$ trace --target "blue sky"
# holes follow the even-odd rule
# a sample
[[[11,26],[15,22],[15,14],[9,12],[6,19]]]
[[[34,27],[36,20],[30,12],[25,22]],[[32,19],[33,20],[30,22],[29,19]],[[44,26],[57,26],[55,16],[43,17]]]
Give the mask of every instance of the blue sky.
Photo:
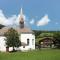
[[[12,15],[16,15],[17,16],[20,13],[20,9],[22,6],[25,16],[27,17],[27,25],[29,25],[29,27],[31,27],[32,29],[35,29],[35,30],[60,30],[60,0],[0,0],[0,10],[2,10],[4,15],[5,15],[6,17],[11,17]],[[43,20],[44,24],[43,23],[41,23],[41,20]],[[29,22],[31,22],[30,25]],[[9,19],[9,20],[11,20]],[[45,21],[46,20],[46,22]],[[40,21],[40,23],[39,22]],[[45,23],[47,23],[45,24]],[[38,24],[40,24],[38,25]],[[47,19],[47,20],[46,19]],[[32,22],[31,21],[32,21]],[[35,23],[34,22],[35,22]],[[37,23],[36,23],[37,22]],[[42,25],[41,25],[42,24]]]

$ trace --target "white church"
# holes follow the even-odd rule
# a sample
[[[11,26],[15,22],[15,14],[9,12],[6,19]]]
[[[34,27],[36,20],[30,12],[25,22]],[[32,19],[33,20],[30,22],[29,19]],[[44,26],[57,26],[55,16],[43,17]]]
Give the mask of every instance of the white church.
[[[25,24],[24,15],[22,9],[23,8],[21,8],[19,20],[19,27],[15,28],[15,29],[18,33],[20,35],[19,38],[21,42],[21,46],[18,48],[14,48],[17,50],[25,51],[30,50],[34,50],[35,48],[35,36],[32,30],[26,27]],[[8,27],[2,27],[4,28],[0,29],[0,51],[5,52],[6,52],[6,45],[5,40],[6,36],[5,38],[4,33],[8,31],[10,28]],[[9,51],[12,51],[12,47],[9,47]]]

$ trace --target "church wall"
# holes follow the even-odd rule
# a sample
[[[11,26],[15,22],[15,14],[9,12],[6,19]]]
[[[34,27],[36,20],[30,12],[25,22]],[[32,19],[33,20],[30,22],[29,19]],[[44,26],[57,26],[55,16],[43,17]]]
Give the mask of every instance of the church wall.
[[[2,52],[6,51],[6,47],[5,40],[3,40],[7,37],[1,36],[0,37],[0,51],[4,51]]]
[[[27,34],[29,33],[25,34],[21,34],[20,38],[21,42],[25,43],[27,45],[25,47],[21,46],[20,49],[24,50],[35,49],[35,35],[31,34]],[[28,45],[27,39],[29,39],[29,43]]]
[[[0,51],[2,52],[6,52],[6,45],[5,41],[6,37],[2,36],[0,36]],[[12,51],[13,48],[11,47],[9,47],[9,51]]]
[[[21,34],[20,38],[21,42],[25,43],[25,47],[22,46],[17,49],[23,51],[25,50],[28,50],[33,49],[31,50],[35,49],[35,35],[31,34]],[[5,52],[6,52],[6,45],[5,41],[6,37],[2,36],[0,36],[0,51]],[[29,44],[27,46],[27,39],[29,39]],[[9,51],[12,51],[12,47],[9,47]]]

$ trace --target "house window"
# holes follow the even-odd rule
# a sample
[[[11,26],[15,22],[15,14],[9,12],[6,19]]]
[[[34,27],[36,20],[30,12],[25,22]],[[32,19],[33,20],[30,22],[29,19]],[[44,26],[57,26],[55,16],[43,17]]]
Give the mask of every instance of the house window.
[[[32,45],[34,45],[34,39],[32,39]]]
[[[27,39],[27,45],[29,45],[29,39]]]

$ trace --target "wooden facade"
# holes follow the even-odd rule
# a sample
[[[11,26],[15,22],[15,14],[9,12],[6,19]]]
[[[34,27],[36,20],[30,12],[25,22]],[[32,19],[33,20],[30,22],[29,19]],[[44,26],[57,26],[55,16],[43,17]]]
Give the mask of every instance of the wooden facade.
[[[53,39],[49,38],[45,38],[39,41],[39,43],[41,48],[49,48],[53,47],[54,43],[53,45]]]

